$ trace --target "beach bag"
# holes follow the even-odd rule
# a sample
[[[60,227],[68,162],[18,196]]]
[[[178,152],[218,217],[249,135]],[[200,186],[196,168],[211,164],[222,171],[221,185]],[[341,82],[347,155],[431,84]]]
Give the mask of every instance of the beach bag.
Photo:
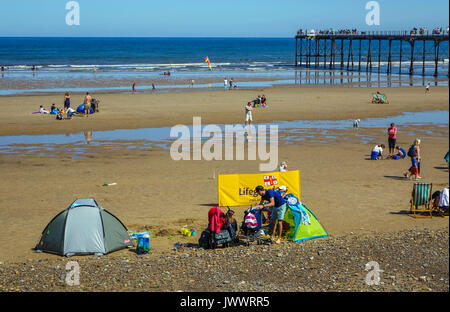
[[[248,212],[246,216],[245,215],[244,224],[245,226],[250,229],[254,229],[254,228],[258,227],[258,222],[255,214],[251,212]]]
[[[216,244],[219,245],[231,242],[232,240],[232,239],[228,230],[225,229],[218,233],[215,233],[215,239],[214,239]]]
[[[414,157],[415,147],[416,146],[412,145],[411,146],[408,151],[407,154],[409,157]]]

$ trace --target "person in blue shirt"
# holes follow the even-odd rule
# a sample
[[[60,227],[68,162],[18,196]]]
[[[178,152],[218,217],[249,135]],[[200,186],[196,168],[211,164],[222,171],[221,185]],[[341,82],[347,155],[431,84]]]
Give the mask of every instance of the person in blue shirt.
[[[261,196],[261,201],[257,208],[262,209],[272,207],[271,221],[272,229],[271,240],[274,241],[275,237],[276,224],[278,224],[278,238],[276,242],[277,244],[281,244],[281,237],[282,233],[284,216],[287,208],[286,201],[282,196],[281,192],[276,190],[269,189],[265,190],[262,186],[258,186],[254,189],[256,193]],[[268,202],[267,204],[263,204],[264,200]]]
[[[396,146],[396,150],[399,152],[397,154],[392,156],[392,158],[397,160],[400,159],[404,159],[407,155],[406,151],[402,148],[398,146]]]

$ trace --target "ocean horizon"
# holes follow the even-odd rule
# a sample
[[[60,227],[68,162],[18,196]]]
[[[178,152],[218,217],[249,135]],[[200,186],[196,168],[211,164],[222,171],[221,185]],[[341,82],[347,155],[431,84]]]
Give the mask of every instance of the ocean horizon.
[[[199,87],[210,89],[220,87],[219,81],[225,77],[238,79],[241,87],[267,87],[283,84],[296,84],[299,76],[317,70],[315,84],[351,83],[353,78],[341,80],[338,76],[331,82],[325,78],[330,72],[325,63],[320,62],[318,68],[308,69],[295,66],[295,37],[290,38],[230,37],[0,37],[0,65],[2,69],[0,79],[0,95],[20,94],[38,92],[60,92],[65,89],[74,92],[87,89],[107,91],[128,91],[131,81],[136,81],[141,90],[150,89],[153,82],[168,90],[186,88],[187,81],[195,80],[202,83]],[[389,77],[385,75],[387,67],[387,50],[383,44],[380,64],[377,55],[372,55],[372,70],[368,72],[346,71],[347,56],[344,61],[344,69],[336,68],[336,73],[344,76],[356,74],[363,76],[363,81],[388,81]],[[406,57],[410,52],[409,45],[403,44],[403,55],[400,72],[399,41],[392,41],[392,76],[402,74],[402,81],[409,79],[409,61]],[[438,79],[448,78],[448,42],[442,42],[439,52],[439,60]],[[425,77],[434,83],[434,54],[428,53],[425,59]],[[419,56],[422,48],[420,41],[416,46],[415,80],[421,78],[422,60]],[[367,42],[363,42],[361,48],[362,57],[361,65],[365,67],[368,48]],[[373,41],[371,50],[378,52],[378,42]],[[379,77],[365,77],[371,73],[382,73]],[[209,58],[212,68],[212,72],[205,61],[205,57]],[[171,71],[170,79],[162,74]],[[423,85],[422,81],[415,81],[413,85]],[[261,83],[270,79],[273,83]],[[359,47],[354,47],[355,56]],[[356,56],[353,63],[359,63]],[[310,83],[306,80],[299,83]],[[344,50],[349,51],[346,44]]]

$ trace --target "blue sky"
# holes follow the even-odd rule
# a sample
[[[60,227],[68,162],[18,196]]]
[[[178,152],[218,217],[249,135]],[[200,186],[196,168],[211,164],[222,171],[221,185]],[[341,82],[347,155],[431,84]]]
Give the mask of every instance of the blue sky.
[[[78,0],[80,7],[80,26],[68,26],[65,21],[68,12],[65,8],[67,0],[16,0],[10,1],[2,0],[0,6],[1,15],[0,22],[0,36],[80,36],[98,37],[105,36],[140,37],[293,37],[297,28],[354,28],[369,30],[390,30],[409,29],[415,26],[424,26],[430,29],[435,26],[447,27],[449,23],[449,0],[379,0],[381,17],[381,26],[369,26],[365,24],[365,18],[368,11],[364,8],[368,0],[250,0],[165,0],[161,1],[147,0]]]

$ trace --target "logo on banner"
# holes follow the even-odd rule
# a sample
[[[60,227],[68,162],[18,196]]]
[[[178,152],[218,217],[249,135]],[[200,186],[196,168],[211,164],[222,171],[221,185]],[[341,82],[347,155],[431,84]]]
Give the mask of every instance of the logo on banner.
[[[264,176],[264,185],[267,186],[273,186],[278,184],[277,178],[274,176]]]

